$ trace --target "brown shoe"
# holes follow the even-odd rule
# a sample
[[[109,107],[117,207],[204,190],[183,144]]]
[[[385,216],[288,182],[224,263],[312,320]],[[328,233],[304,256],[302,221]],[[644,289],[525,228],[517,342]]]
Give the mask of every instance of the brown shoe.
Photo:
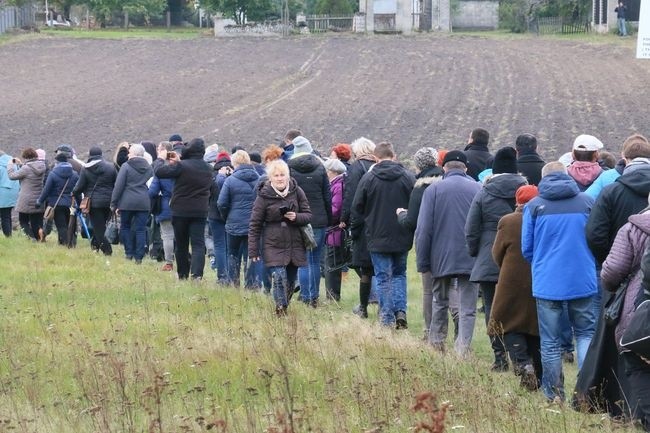
[[[171,263],[167,263],[162,266],[161,271],[173,271],[173,264]]]

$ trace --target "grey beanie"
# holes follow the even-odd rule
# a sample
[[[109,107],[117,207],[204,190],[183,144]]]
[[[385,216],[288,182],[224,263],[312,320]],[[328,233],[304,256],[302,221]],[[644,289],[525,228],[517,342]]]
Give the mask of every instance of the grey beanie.
[[[325,160],[324,163],[324,167],[328,170],[334,172],[338,174],[345,173],[347,170],[346,166],[340,160],[332,158]]]
[[[414,155],[414,162],[416,167],[420,170],[424,170],[425,168],[432,167],[436,166],[438,158],[438,154],[437,150],[431,147],[425,147],[418,149]]]
[[[306,138],[302,136],[297,136],[299,137],[294,138],[292,142],[294,146],[294,155],[300,153],[312,153],[313,149],[310,142]]]

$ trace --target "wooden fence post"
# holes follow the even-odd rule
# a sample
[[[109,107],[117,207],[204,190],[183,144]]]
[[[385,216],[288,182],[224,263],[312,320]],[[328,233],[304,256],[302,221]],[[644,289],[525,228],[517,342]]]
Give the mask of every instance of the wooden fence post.
[[[168,11],[166,13],[166,23],[167,31],[170,32],[171,30],[171,13],[172,12]]]

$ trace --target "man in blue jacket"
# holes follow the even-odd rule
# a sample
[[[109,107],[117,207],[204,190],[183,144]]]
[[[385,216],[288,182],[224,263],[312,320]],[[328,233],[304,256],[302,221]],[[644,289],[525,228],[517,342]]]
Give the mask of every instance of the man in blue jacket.
[[[560,319],[564,303],[568,304],[569,318],[575,334],[579,371],[595,330],[596,318],[593,307],[594,297],[598,289],[596,278],[596,262],[586,243],[585,228],[594,200],[580,191],[575,181],[567,173],[561,162],[553,162],[544,166],[539,187],[539,196],[529,202],[524,209],[522,232],[522,254],[531,263],[532,273],[533,295],[536,299],[541,343],[542,374],[542,390],[549,400],[565,400],[560,343],[562,328]]]

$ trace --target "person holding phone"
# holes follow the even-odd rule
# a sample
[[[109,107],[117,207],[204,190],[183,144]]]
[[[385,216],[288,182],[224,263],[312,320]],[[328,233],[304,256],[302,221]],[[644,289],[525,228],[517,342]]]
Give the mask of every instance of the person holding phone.
[[[262,256],[265,264],[269,269],[272,281],[272,291],[278,317],[286,315],[287,307],[293,292],[299,266],[307,266],[307,256],[300,227],[310,223],[312,214],[308,201],[304,192],[290,176],[288,164],[281,160],[274,160],[267,165],[268,180],[258,185],[258,194],[254,203],[249,225],[248,240],[248,248],[250,259],[254,262],[259,261],[260,241],[263,236]]]

